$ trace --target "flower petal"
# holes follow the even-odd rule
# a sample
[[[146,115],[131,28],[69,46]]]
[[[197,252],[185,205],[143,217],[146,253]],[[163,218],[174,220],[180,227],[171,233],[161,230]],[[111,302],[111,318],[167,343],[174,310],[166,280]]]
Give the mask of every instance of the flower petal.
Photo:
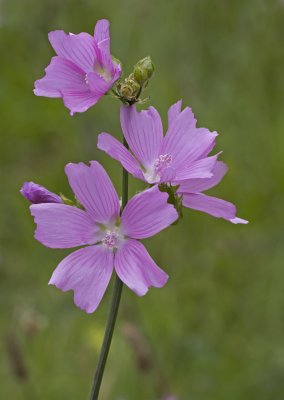
[[[111,135],[107,133],[101,133],[98,137],[98,142],[97,146],[100,150],[104,151],[111,157],[120,162],[123,167],[131,174],[137,178],[144,180],[144,178],[139,164],[132,154],[128,151],[124,145]]]
[[[183,168],[181,168],[176,171],[176,175],[174,179],[176,183],[182,183],[183,180],[196,178],[210,178],[214,175],[212,171],[217,161],[219,154],[213,155],[215,156],[208,157],[184,164]]]
[[[159,155],[163,137],[163,129],[161,119],[156,109],[150,106],[149,109],[138,112],[135,106],[126,106],[122,105],[120,116],[121,126],[126,140],[135,156],[145,168],[150,167]]]
[[[73,290],[74,292],[74,303],[80,308],[84,310],[88,313],[94,312],[98,306],[105,292],[111,277],[113,269],[113,253],[99,245],[97,246],[92,246],[80,249],[74,252],[62,260],[53,273],[49,283],[64,291]]]
[[[97,21],[94,32],[94,36],[95,40],[99,47],[103,47],[106,51],[110,51],[109,47],[110,43],[110,37],[109,28],[110,24],[108,20],[104,19]]]
[[[176,119],[179,115],[181,113],[182,101],[183,100],[179,100],[179,101],[171,106],[168,111],[168,130],[173,128],[173,125]]]
[[[173,157],[172,166],[175,170],[181,169],[182,171],[185,162],[188,163],[196,160],[201,157],[205,157],[208,153],[215,141],[217,134],[216,132],[211,132],[207,129],[203,128],[196,128],[196,120],[192,111],[189,107],[185,108],[178,116],[177,113],[178,105],[169,113],[175,115],[171,121],[168,131],[163,142],[161,154],[169,154]]]
[[[132,290],[139,296],[145,295],[151,286],[160,288],[165,285],[168,279],[168,275],[156,265],[143,245],[143,244],[135,240],[130,239],[125,241],[123,245],[116,251],[114,262],[116,272],[121,280]]]
[[[80,92],[71,90],[66,90],[62,92],[63,100],[65,107],[67,107],[70,111],[70,115],[72,116],[77,112],[84,112],[94,105],[99,101],[100,97],[91,93],[89,89]]]
[[[247,221],[236,217],[236,207],[231,203],[224,200],[203,194],[193,194],[185,193],[183,195],[182,202],[185,207],[191,208],[200,211],[204,212],[218,218],[222,218],[236,224],[237,223],[245,224],[249,222]]]
[[[66,165],[65,170],[67,176],[71,187],[77,198],[84,207],[88,213],[92,216],[93,220],[101,224],[113,224],[118,217],[120,210],[120,206],[117,193],[108,175],[102,166],[97,161],[92,161],[89,167],[83,163],[74,164],[70,163]]]
[[[100,234],[99,229],[92,221],[86,212],[77,208],[63,204],[47,203],[40,204],[34,204],[30,206],[30,210],[37,226],[35,233],[35,238],[47,247],[56,248],[70,248],[87,244],[93,244],[100,239]]]
[[[85,73],[93,70],[94,65],[96,60],[95,43],[94,38],[89,34],[84,32],[79,34],[66,34],[63,30],[51,31],[48,36],[51,44],[58,56],[60,56],[72,62],[76,65],[80,67]]]
[[[217,185],[223,178],[227,172],[228,168],[225,163],[221,162],[222,161],[217,161],[212,171],[213,176],[210,178],[199,179],[199,178],[185,180],[180,182],[179,192],[184,193],[198,193],[211,188]]]
[[[100,98],[107,93],[109,89],[113,86],[114,82],[118,79],[119,76],[117,71],[114,77],[109,77],[108,79],[104,79],[104,77],[99,75],[99,73],[95,72],[91,72],[87,74],[87,79],[90,90],[94,96],[95,96],[99,99]]]
[[[42,78],[35,82],[35,86],[34,93],[39,96],[54,97],[63,97],[62,92],[66,90],[68,91],[79,92],[79,93],[88,91],[88,88],[84,79],[85,76],[83,71],[73,63],[69,61],[57,56],[52,58],[50,63],[46,69],[45,68],[46,75]]]
[[[141,239],[149,237],[154,235],[169,226],[177,219],[178,215],[173,205],[167,203],[168,198],[168,194],[164,192],[160,192],[157,185],[136,195],[128,202],[122,213],[121,220],[121,227],[123,234],[132,238]]]

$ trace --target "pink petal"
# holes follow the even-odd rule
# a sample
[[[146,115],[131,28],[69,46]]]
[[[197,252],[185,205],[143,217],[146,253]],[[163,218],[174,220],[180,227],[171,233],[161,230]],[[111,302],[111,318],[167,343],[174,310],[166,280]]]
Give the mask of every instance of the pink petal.
[[[67,107],[70,111],[70,115],[72,116],[77,112],[84,112],[94,105],[99,101],[100,97],[97,96],[91,93],[89,89],[88,90],[80,92],[72,91],[74,90],[66,91],[62,92],[63,100],[65,107]]]
[[[97,161],[91,161],[90,167],[83,163],[74,164],[72,163],[67,164],[65,168],[65,172],[68,178],[70,185],[78,200],[92,217],[94,221],[104,225],[113,224],[119,216],[120,210],[119,198],[115,189],[108,175],[102,166]]]
[[[116,272],[121,280],[132,290],[139,296],[145,295],[151,286],[160,288],[165,285],[168,279],[168,275],[156,265],[143,245],[143,244],[135,240],[129,240],[125,241],[122,247],[117,250],[114,261]]]
[[[176,172],[173,168],[169,167],[165,169],[161,176],[160,181],[160,182],[165,183],[170,183],[174,181],[176,177]]]
[[[84,32],[79,34],[67,34],[61,30],[49,32],[49,40],[57,55],[62,57],[72,62],[79,67],[86,73],[93,70],[94,65],[96,60],[95,41],[93,37],[89,34]]]
[[[98,306],[105,292],[111,277],[113,269],[113,252],[106,250],[103,246],[97,245],[79,249],[63,259],[53,273],[49,283],[64,291],[73,290],[74,292],[74,303],[80,308],[84,310],[88,313],[94,312]]]
[[[84,112],[98,101],[99,97],[91,93],[89,88],[86,83],[85,78],[85,74],[81,69],[71,62],[61,57],[53,57],[49,66],[45,70],[46,74],[42,79],[35,81],[35,86],[34,93],[39,96],[53,97],[62,97],[66,107],[70,109],[72,115],[76,112]]]
[[[62,97],[62,91],[69,90],[67,91],[81,92],[88,91],[88,88],[84,79],[85,75],[83,71],[78,67],[71,62],[62,58],[57,56],[52,58],[50,64],[45,70],[46,74],[43,78],[36,81],[34,93],[39,96],[54,97]]]
[[[114,82],[118,79],[119,76],[115,76],[115,78],[111,78],[107,80],[105,79],[96,72],[91,72],[87,74],[87,79],[89,86],[90,90],[95,97],[100,98],[107,93],[109,89],[113,86]]]
[[[99,47],[104,47],[105,50],[109,52],[110,36],[109,32],[109,28],[110,24],[108,20],[104,19],[97,21],[94,32],[94,36],[95,40]]]
[[[155,108],[151,107],[147,110],[144,110],[140,112],[137,111],[135,106],[123,106],[121,108],[120,118],[122,130],[131,150],[135,156],[145,168],[152,166],[153,163],[160,153],[161,144],[163,139],[163,129],[161,120],[159,114]]]
[[[174,177],[175,182],[181,183],[184,181],[182,180],[197,178],[210,178],[214,175],[212,171],[216,163],[219,154],[213,156],[204,158],[199,160],[183,164],[183,168],[177,169],[175,179]]]
[[[30,206],[30,210],[37,226],[35,233],[35,238],[47,247],[56,248],[70,248],[87,244],[93,244],[100,239],[99,229],[91,220],[86,212],[77,208],[63,204],[51,203],[42,203],[40,204],[34,204]]]
[[[158,186],[155,186],[138,194],[129,201],[122,213],[121,220],[121,227],[124,234],[132,238],[141,239],[149,237],[154,235],[169,226],[177,219],[178,215],[173,205],[167,203],[168,198],[168,194],[164,192],[160,192]]]
[[[178,117],[181,112],[182,102],[182,100],[179,100],[179,101],[171,106],[168,111],[168,130],[172,129],[175,121],[177,117]]]
[[[124,168],[131,174],[137,178],[144,180],[144,177],[142,173],[140,165],[130,152],[126,148],[122,143],[108,133],[101,133],[98,137],[98,142],[97,147],[101,150],[106,152],[110,156],[121,163]]]
[[[212,171],[213,176],[210,178],[200,179],[198,178],[185,180],[180,183],[179,192],[186,193],[198,193],[211,188],[218,184],[223,178],[227,172],[228,168],[227,167],[223,162],[219,161],[217,161]]]
[[[171,110],[170,114],[176,114],[176,115],[171,122],[167,133],[163,142],[161,154],[169,154],[173,157],[172,166],[176,170],[183,169],[184,163],[188,163],[196,160],[201,157],[205,157],[215,141],[217,134],[216,132],[211,132],[204,128],[196,128],[196,119],[195,119],[191,109],[187,107],[178,115],[176,109],[175,111]]]
[[[194,194],[184,193],[182,200],[184,206],[190,208],[207,213],[213,216],[218,218],[222,218],[236,224],[236,223],[240,223],[245,224],[249,222],[247,221],[236,217],[236,207],[231,203],[221,199],[209,196],[202,194]]]

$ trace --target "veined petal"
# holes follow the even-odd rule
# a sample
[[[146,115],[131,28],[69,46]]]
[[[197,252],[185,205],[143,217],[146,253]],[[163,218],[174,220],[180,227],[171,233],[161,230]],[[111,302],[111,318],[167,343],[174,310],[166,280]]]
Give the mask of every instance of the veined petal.
[[[88,88],[85,81],[85,74],[81,69],[71,62],[63,58],[57,56],[52,58],[50,63],[45,70],[46,74],[43,78],[40,79],[35,82],[35,86],[34,93],[39,96],[54,97],[63,97],[62,91],[71,91],[76,93],[80,93],[88,91]]]
[[[112,76],[104,77],[99,74],[99,73],[95,72],[91,72],[87,74],[87,80],[91,93],[98,98],[100,98],[107,93],[109,89],[113,86],[114,82],[117,80],[119,76],[115,76],[114,79]]]
[[[102,19],[97,21],[94,32],[94,38],[97,44],[100,45],[104,42],[108,42],[109,44],[110,36],[109,29],[110,25],[109,21],[105,19]]]
[[[121,227],[123,234],[132,238],[141,239],[152,236],[164,229],[173,223],[178,217],[178,215],[173,205],[167,203],[168,198],[168,194],[164,192],[160,192],[158,186],[155,186],[138,194],[131,199],[127,204],[122,213],[121,220]]]
[[[175,182],[182,183],[184,180],[196,178],[211,178],[213,175],[213,169],[217,161],[219,154],[213,155],[215,156],[208,157],[191,162],[187,164],[185,162],[184,166],[176,171]]]
[[[77,208],[63,204],[49,203],[44,203],[40,204],[34,204],[30,206],[30,210],[37,226],[35,233],[35,238],[47,247],[56,248],[70,248],[83,245],[96,243],[100,238],[100,233],[99,229],[90,218],[86,212]]]
[[[169,109],[169,128],[167,133],[163,142],[161,153],[164,154],[171,154],[173,160],[172,163],[172,167],[176,169],[183,168],[184,163],[188,163],[202,157],[203,159],[214,146],[217,133],[215,132],[211,132],[207,129],[203,128],[196,128],[196,119],[195,119],[191,109],[187,107],[181,113],[180,110],[181,103],[178,103]]]
[[[206,194],[193,194],[185,193],[183,195],[182,202],[185,207],[191,208],[200,211],[204,212],[218,218],[222,218],[236,224],[239,223],[243,224],[247,224],[249,222],[247,221],[236,217],[236,207],[231,203],[221,199],[205,195]]]
[[[85,73],[93,70],[96,59],[95,45],[95,41],[93,37],[89,34],[84,32],[79,34],[66,34],[63,30],[51,31],[48,36],[51,44],[58,56],[60,56],[72,62],[83,70]]]
[[[109,283],[113,269],[113,252],[106,250],[103,246],[97,245],[79,249],[63,259],[53,273],[49,283],[64,291],[73,290],[74,292],[74,303],[80,308],[84,310],[88,313],[94,312],[98,306],[102,298]]]
[[[161,119],[156,109],[150,106],[148,110],[144,110],[140,112],[137,111],[135,105],[131,106],[125,106],[121,106],[120,119],[123,132],[130,149],[142,165],[146,168],[151,166],[160,153],[160,150],[163,138],[163,129]]]
[[[71,187],[76,196],[79,201],[96,222],[106,225],[114,222],[118,218],[120,210],[120,206],[117,193],[108,175],[102,166],[97,161],[92,161],[89,167],[83,163],[74,164],[70,163],[66,165],[65,170],[67,176]]]
[[[170,118],[168,130],[165,136],[162,147],[161,153],[165,154],[168,153],[173,156],[177,156],[190,139],[190,134],[194,131],[196,124],[196,120],[192,111],[191,108],[187,107],[180,113],[180,108],[181,104],[177,103],[171,107],[169,111]]]
[[[228,168],[225,163],[219,161],[218,160],[212,170],[212,172],[213,176],[210,178],[206,178],[202,179],[198,178],[185,180],[180,182],[179,192],[186,193],[198,193],[209,189],[217,185],[223,178],[227,172]]]
[[[168,113],[168,130],[173,129],[173,125],[177,117],[180,115],[181,111],[182,104],[182,100],[180,100],[174,104],[169,108]]]
[[[139,296],[145,295],[151,286],[160,288],[165,285],[168,279],[168,275],[156,265],[143,245],[143,244],[135,240],[130,239],[125,241],[123,245],[116,251],[114,262],[116,272],[121,280],[132,290]]]
[[[108,133],[101,133],[98,137],[98,142],[97,146],[100,150],[104,151],[111,157],[120,162],[123,167],[131,174],[137,178],[144,180],[140,165],[130,152],[126,148],[122,143]]]
[[[71,90],[66,90],[62,91],[62,95],[64,104],[70,111],[70,115],[72,116],[77,112],[84,112],[94,105],[99,101],[100,97],[91,93],[89,89],[80,92]]]

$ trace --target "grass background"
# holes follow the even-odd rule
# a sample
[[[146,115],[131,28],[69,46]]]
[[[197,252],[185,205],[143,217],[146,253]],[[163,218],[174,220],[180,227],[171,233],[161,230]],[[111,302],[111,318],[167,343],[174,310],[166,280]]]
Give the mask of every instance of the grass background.
[[[238,204],[239,216],[250,220],[249,226],[236,226],[201,213],[187,210],[182,223],[145,242],[151,256],[171,275],[167,286],[161,290],[152,289],[145,298],[138,298],[128,289],[124,290],[119,318],[101,392],[101,400],[159,400],[168,393],[181,400],[278,400],[284,397],[284,302],[283,297],[284,267],[284,115],[283,111],[284,67],[283,39],[284,33],[284,2],[279,0],[182,0],[178,1],[96,0],[0,0],[0,163],[1,194],[0,223],[0,353],[0,398],[4,400],[78,400],[87,398],[101,342],[110,299],[110,287],[96,314],[87,315],[73,306],[71,291],[64,294],[46,284],[57,263],[69,252],[44,248],[33,239],[34,225],[26,202],[18,193],[23,180],[31,180],[41,183],[53,191],[71,194],[63,170],[65,163],[98,159],[108,170],[116,186],[120,191],[121,174],[118,164],[96,149],[97,134],[104,130],[121,138],[118,118],[119,103],[107,98],[85,113],[70,117],[60,100],[35,97],[32,92],[34,80],[41,76],[53,53],[47,39],[47,32],[57,29],[74,32],[92,32],[96,20],[105,17],[111,21],[112,53],[123,61],[127,74],[138,59],[150,54],[157,67],[149,88],[150,103],[161,112],[164,122],[168,107],[180,98],[195,111],[199,125],[219,131],[217,150],[223,150],[222,158],[230,167],[228,175],[212,193]],[[131,193],[138,189],[138,183],[131,179]]]

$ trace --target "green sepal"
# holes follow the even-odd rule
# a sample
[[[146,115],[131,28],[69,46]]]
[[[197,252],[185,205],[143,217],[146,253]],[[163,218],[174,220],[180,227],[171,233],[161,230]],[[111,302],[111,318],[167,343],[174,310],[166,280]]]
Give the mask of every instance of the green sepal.
[[[175,208],[178,214],[178,219],[171,225],[176,225],[179,221],[179,220],[183,218],[183,216],[182,195],[178,194],[177,191],[179,187],[179,185],[172,186],[172,185],[164,183],[163,183],[159,185],[159,187],[160,191],[168,193],[168,204],[172,204]]]

